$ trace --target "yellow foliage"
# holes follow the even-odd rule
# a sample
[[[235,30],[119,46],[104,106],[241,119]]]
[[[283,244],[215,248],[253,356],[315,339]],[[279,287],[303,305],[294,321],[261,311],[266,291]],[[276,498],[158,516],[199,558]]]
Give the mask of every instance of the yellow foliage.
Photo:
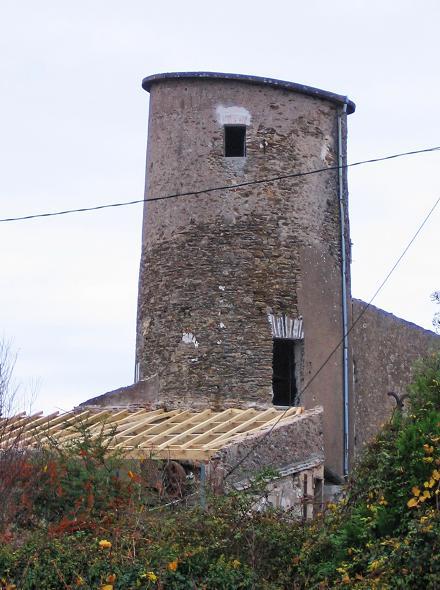
[[[381,560],[377,559],[379,560],[373,560],[368,567],[368,568],[370,571],[374,571],[379,568],[382,564]]]
[[[232,567],[235,569],[237,569],[241,564],[241,562],[239,560],[235,559],[231,562]]]
[[[112,543],[110,541],[103,539],[104,540],[100,540],[98,544],[101,549],[109,549],[112,547]]]
[[[156,582],[158,578],[156,574],[154,572],[150,571],[148,572],[147,572],[146,576],[149,581]]]

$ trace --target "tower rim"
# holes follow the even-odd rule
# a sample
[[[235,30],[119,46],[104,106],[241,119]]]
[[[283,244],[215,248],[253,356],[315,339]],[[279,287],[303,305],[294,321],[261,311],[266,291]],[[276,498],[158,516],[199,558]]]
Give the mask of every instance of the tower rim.
[[[351,114],[355,112],[356,107],[355,103],[346,96],[340,95],[332,92],[309,86],[293,82],[266,77],[242,74],[199,71],[201,72],[170,72],[154,74],[146,77],[142,80],[142,88],[149,93],[153,84],[165,80],[180,79],[213,80],[229,80],[243,82],[251,84],[275,87],[326,100],[341,105],[347,104],[347,114]]]

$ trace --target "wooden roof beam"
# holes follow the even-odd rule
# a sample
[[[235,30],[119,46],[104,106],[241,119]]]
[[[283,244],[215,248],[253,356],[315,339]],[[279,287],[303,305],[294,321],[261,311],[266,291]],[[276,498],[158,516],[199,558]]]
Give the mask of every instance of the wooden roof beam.
[[[201,442],[207,438],[220,431],[223,434],[229,425],[233,423],[237,420],[241,422],[243,418],[251,414],[254,415],[256,410],[252,409],[243,410],[239,415],[235,414],[230,418],[226,420],[222,423],[218,425],[199,435],[193,437],[192,440],[185,443],[180,448],[188,448],[191,446],[195,445],[202,448]]]
[[[174,410],[169,412],[163,412],[163,414],[154,416],[155,421],[159,418],[163,418],[165,419],[158,424],[154,424],[146,431],[133,435],[129,440],[131,446],[137,446],[140,441],[142,441],[148,433],[152,433],[161,432],[169,427],[169,423],[171,422],[178,412],[178,410]],[[119,442],[122,436],[127,435],[128,430],[122,430],[115,435],[115,440],[118,441],[114,448],[120,448],[125,447],[126,441]],[[136,431],[139,427],[138,422],[130,431]],[[187,416],[190,412],[186,409],[183,413]]]
[[[259,424],[248,430],[242,432],[230,433],[231,434],[230,438],[223,441],[218,446],[218,439],[211,442],[203,446],[202,449],[209,448],[211,444],[220,448],[226,444],[229,444],[233,442],[237,442],[247,435],[260,431],[263,435],[266,429],[275,423],[282,425],[287,418],[301,414],[303,412],[303,408],[299,407],[293,407],[288,409],[282,417],[279,415],[274,417],[263,424]],[[258,420],[254,423],[257,424]]]
[[[236,433],[243,433],[247,432],[247,427],[250,426],[256,422],[266,418],[266,416],[272,416],[274,410],[271,408],[262,413],[258,413],[230,430],[208,442],[208,443],[202,446],[203,449],[207,448],[211,448],[215,446],[219,447],[219,443],[224,442]],[[261,428],[261,425],[258,427]]]
[[[173,444],[177,444],[179,440],[183,438],[187,439],[194,432],[200,431],[202,429],[206,426],[214,422],[218,422],[220,417],[225,414],[229,415],[227,409],[219,414],[217,413],[212,413],[207,419],[197,423],[192,427],[179,434],[176,435],[169,440],[156,446],[156,449],[161,449]],[[188,441],[192,443],[192,440]],[[182,445],[178,445],[181,447],[182,449]]]
[[[191,413],[184,421],[174,425],[164,431],[153,436],[149,437],[150,432],[145,433],[145,440],[139,444],[139,448],[151,447],[152,443],[157,443],[153,446],[158,447],[158,442],[165,437],[169,436],[177,432],[179,436],[186,431],[185,426],[193,424],[195,420],[198,424],[200,419],[211,415],[214,411],[207,409],[199,413]],[[168,440],[167,443],[168,446]]]

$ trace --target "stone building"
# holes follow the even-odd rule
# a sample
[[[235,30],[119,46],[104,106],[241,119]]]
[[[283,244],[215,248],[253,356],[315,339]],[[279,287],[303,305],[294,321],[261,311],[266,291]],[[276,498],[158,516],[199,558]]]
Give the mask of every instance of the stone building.
[[[372,307],[352,299],[350,287],[350,246],[346,168],[347,118],[356,108],[347,97],[294,83],[253,76],[200,72],[152,75],[142,81],[150,96],[144,218],[139,283],[135,387],[101,397],[99,403],[110,404],[120,395],[157,407],[223,410],[228,407],[265,409],[274,406],[324,407],[324,443],[327,469],[338,475],[347,474],[352,457],[389,414],[392,401],[386,395],[390,389],[401,393],[408,380],[413,361],[440,343],[436,335]],[[364,314],[348,337],[352,321]]]
[[[341,274],[342,258],[346,259],[345,296],[348,311],[349,275],[348,218],[344,214],[342,228],[347,240],[342,257],[340,206],[346,207],[347,196],[345,172],[332,171],[298,177],[150,202],[145,204],[139,289],[137,336],[138,379],[143,380],[158,375],[158,397],[163,403],[220,407],[230,404],[323,406],[326,418],[325,443],[329,463],[334,470],[341,473],[343,451],[342,356],[338,353],[303,392],[304,386],[341,339],[343,286]],[[150,76],[143,81],[143,87],[150,92],[150,107],[145,196],[149,198],[251,182],[258,179],[337,166],[346,156],[346,116],[356,108],[351,101],[335,94],[287,82],[227,74],[185,73]]]
[[[186,502],[188,476],[196,479],[199,501],[204,505],[207,484],[217,493],[250,488],[256,473],[266,469],[265,490],[254,500],[256,510],[268,505],[288,509],[303,518],[312,517],[326,499],[338,492],[355,456],[389,416],[395,403],[386,393],[404,394],[415,360],[440,346],[440,337],[350,296],[350,246],[346,168],[347,117],[356,107],[347,97],[289,82],[251,76],[202,72],[161,74],[145,78],[142,85],[150,94],[150,105],[144,214],[139,286],[135,383],[93,398],[66,414],[15,416],[7,426],[8,436],[22,435],[20,444],[39,448],[50,440],[67,446],[85,427],[90,437],[109,435],[108,450],[121,451],[147,474],[146,485]]]

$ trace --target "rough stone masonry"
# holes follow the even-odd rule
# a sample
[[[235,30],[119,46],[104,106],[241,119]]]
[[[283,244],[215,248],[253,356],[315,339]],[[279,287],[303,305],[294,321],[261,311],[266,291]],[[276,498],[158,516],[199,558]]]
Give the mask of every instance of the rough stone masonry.
[[[139,288],[136,356],[140,380],[158,376],[159,398],[165,403],[193,404],[201,401],[217,409],[231,402],[265,405],[272,404],[274,343],[268,315],[302,322],[304,329],[297,358],[298,392],[316,371],[341,338],[341,248],[337,170],[329,172],[151,202],[145,204]],[[337,119],[346,98],[296,85],[239,76],[186,74],[155,76],[143,81],[150,94],[150,104],[145,199],[246,182],[273,176],[336,166],[338,160]],[[327,423],[324,430],[328,459],[336,471],[340,471],[342,435],[342,371],[340,353],[333,358],[295,403],[311,407],[323,405]],[[230,125],[246,127],[246,141],[244,157],[225,157],[225,127]],[[345,159],[346,119],[344,114],[342,150]]]

